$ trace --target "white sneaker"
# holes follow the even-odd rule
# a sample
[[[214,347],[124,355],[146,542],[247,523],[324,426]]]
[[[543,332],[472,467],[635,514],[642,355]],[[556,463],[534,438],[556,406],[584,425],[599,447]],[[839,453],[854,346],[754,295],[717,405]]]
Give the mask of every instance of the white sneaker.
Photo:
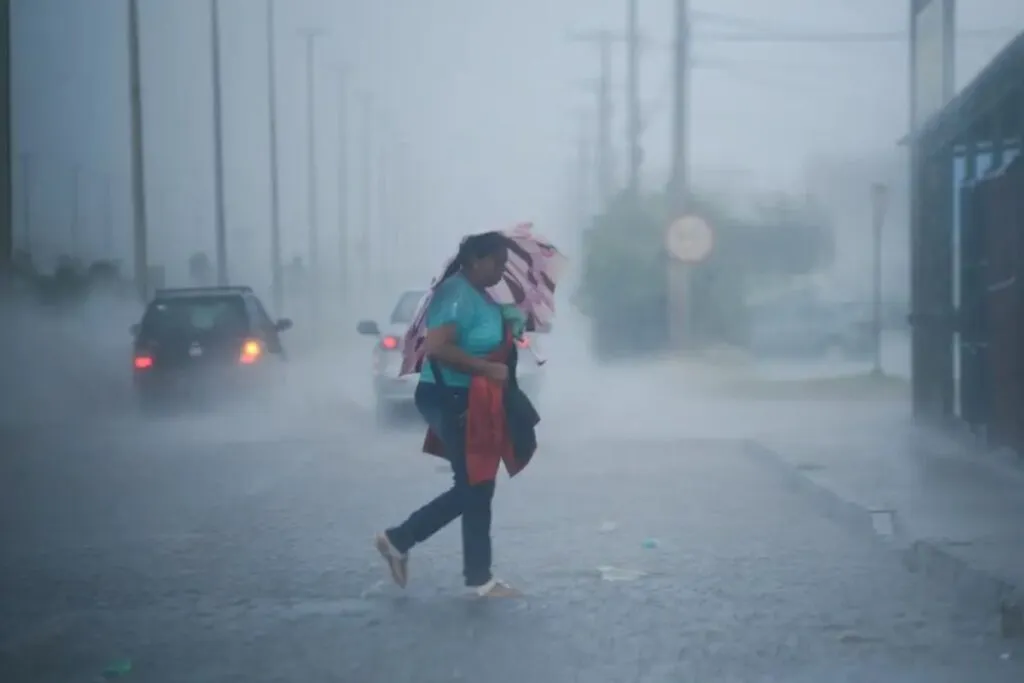
[[[387,563],[392,577],[396,584],[402,588],[406,587],[408,579],[408,554],[400,553],[392,544],[385,533],[382,532],[375,537],[375,547]]]
[[[523,593],[500,579],[493,578],[488,582],[480,586],[471,588],[471,595],[477,598],[513,598],[522,597]]]

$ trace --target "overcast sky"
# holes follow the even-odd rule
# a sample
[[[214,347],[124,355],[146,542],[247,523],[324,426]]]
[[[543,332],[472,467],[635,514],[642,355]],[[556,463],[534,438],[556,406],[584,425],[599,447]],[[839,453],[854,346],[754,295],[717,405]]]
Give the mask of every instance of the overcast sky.
[[[336,265],[339,66],[346,65],[352,97],[373,97],[375,131],[389,140],[393,183],[401,186],[396,210],[406,244],[418,239],[433,250],[390,248],[389,258],[432,268],[460,235],[533,218],[546,232],[563,235],[572,187],[573,158],[581,126],[593,126],[593,95],[584,85],[597,72],[596,50],[567,40],[569,32],[624,26],[624,0],[393,0],[278,0],[277,20],[282,209],[287,255],[305,255],[308,220],[304,28],[323,29],[316,51],[318,208],[323,263]],[[801,190],[806,160],[817,155],[883,154],[906,131],[907,44],[898,40],[863,44],[745,43],[715,41],[716,33],[906,31],[906,2],[892,0],[707,0],[693,3],[695,36],[691,131],[692,164],[698,177],[726,179],[764,189]],[[115,220],[114,251],[124,259],[130,254],[126,32],[126,0],[13,0],[14,152],[31,167],[32,219],[36,248],[51,255],[70,248],[75,167],[81,167],[79,250],[91,257],[99,254],[108,183]],[[181,273],[189,252],[214,245],[209,0],[140,0],[147,171],[153,260]],[[265,1],[221,0],[227,211],[235,278],[265,278],[269,211]],[[671,0],[641,0],[641,24],[652,45],[644,53],[642,90],[650,124],[645,140],[647,185],[664,182],[669,147]],[[1016,30],[1024,29],[1024,4],[1017,0],[961,1],[961,28],[1004,28],[1004,36],[963,38],[958,47],[958,81],[967,82]],[[616,50],[616,136],[623,137],[624,49]],[[23,229],[24,185],[20,166],[16,173],[16,226]],[[355,135],[365,129],[357,111],[351,116]]]

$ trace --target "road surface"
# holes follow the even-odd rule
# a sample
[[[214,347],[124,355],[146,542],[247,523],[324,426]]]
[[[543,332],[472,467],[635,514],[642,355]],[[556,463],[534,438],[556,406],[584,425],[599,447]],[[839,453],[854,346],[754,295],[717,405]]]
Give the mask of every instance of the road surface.
[[[528,593],[522,601],[474,602],[461,594],[457,525],[413,551],[409,589],[392,587],[370,542],[375,531],[396,521],[449,483],[440,461],[416,452],[422,435],[416,423],[378,432],[360,386],[340,386],[362,359],[358,350],[333,367],[330,360],[307,361],[281,400],[147,422],[120,408],[80,421],[61,414],[5,433],[0,464],[0,596],[0,679],[6,683],[92,681],[110,668],[124,680],[155,683],[257,681],[602,683],[682,681],[890,682],[1013,682],[1024,680],[1024,651],[999,639],[993,614],[958,597],[955,588],[907,573],[883,542],[831,520],[745,442],[744,428],[726,418],[729,406],[707,406],[664,383],[659,367],[615,369],[597,373],[552,373],[558,384],[544,398],[543,451],[519,479],[499,482],[495,509],[496,569]]]

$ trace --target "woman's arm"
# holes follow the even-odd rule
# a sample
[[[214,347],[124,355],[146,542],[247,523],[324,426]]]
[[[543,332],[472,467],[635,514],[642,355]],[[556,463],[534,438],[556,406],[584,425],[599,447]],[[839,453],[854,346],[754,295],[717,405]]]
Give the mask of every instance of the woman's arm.
[[[476,375],[487,375],[491,372],[489,367],[492,363],[482,358],[472,356],[459,347],[457,341],[457,329],[455,323],[429,329],[426,334],[424,351],[427,357],[460,372]]]
[[[442,283],[436,293],[436,299],[431,303],[427,313],[427,330],[424,350],[427,357],[454,370],[476,376],[484,376],[503,383],[507,378],[507,367],[503,364],[494,362],[468,354],[459,346],[458,321],[472,305],[472,300],[468,299],[464,284],[457,280],[452,280],[447,283]]]

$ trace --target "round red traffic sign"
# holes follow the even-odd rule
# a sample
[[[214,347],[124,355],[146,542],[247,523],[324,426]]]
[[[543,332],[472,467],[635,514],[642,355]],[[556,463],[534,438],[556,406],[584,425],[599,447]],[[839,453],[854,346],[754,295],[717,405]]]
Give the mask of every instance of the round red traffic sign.
[[[710,225],[703,219],[694,215],[690,215],[679,218],[670,225],[666,232],[666,248],[675,259],[685,263],[697,263],[705,260],[710,254],[714,245],[714,236]]]

